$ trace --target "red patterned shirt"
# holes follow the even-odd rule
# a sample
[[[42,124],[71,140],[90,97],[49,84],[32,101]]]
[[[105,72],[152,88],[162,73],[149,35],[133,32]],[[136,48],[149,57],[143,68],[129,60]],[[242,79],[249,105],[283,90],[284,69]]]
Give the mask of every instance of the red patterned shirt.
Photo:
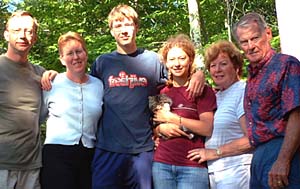
[[[268,141],[275,137],[284,136],[287,124],[289,113],[294,109],[300,105],[300,62],[292,56],[276,53],[272,49],[268,54],[264,60],[255,67],[250,64],[248,68],[249,74],[245,92],[244,107],[248,125],[247,124],[249,138],[251,145],[255,146]]]

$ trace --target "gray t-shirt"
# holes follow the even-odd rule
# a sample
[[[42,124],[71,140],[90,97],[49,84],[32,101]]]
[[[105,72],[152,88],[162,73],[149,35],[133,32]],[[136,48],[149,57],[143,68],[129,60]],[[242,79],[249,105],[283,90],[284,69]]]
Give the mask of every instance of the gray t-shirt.
[[[37,65],[20,63],[15,62],[2,55],[0,58],[0,169],[13,170],[20,170],[33,169],[41,167],[41,148],[40,133],[39,120],[41,101],[41,94],[42,92],[40,84],[40,78],[45,69]]]

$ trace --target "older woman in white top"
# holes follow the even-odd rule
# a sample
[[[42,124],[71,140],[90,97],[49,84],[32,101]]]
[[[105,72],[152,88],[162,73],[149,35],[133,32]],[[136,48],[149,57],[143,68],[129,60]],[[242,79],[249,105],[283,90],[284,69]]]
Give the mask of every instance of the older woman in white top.
[[[234,45],[227,41],[218,41],[205,50],[205,64],[210,73],[210,74],[218,89],[216,94],[217,100],[217,110],[214,116],[214,129],[211,137],[206,139],[205,148],[190,150],[189,153],[188,158],[198,161],[200,163],[207,161],[211,189],[245,189],[249,188],[250,172],[250,166],[252,157],[250,144],[248,140],[246,128],[246,120],[244,114],[243,101],[245,86],[245,82],[239,80],[242,74],[243,60],[242,55]]]
[[[53,81],[51,91],[43,91],[44,99],[44,105],[48,114],[48,118],[46,124],[46,135],[45,144],[43,148],[43,165],[41,182],[43,189],[87,189],[91,188],[91,162],[93,157],[96,138],[96,133],[97,123],[102,113],[103,95],[103,83],[98,79],[86,74],[86,69],[88,56],[84,39],[77,33],[73,32],[69,32],[59,37],[58,43],[60,59],[62,64],[66,66],[66,72],[57,75]]]

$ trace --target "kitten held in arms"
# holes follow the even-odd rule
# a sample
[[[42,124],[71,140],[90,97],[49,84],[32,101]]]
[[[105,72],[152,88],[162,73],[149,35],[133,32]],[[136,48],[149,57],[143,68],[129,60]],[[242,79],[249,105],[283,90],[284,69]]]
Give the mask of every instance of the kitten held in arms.
[[[160,110],[162,109],[167,111],[171,111],[172,99],[165,94],[158,94],[160,95],[151,96],[147,97],[149,98],[149,107],[152,112],[152,116],[155,111]],[[190,136],[187,138],[192,139],[194,138],[194,134],[188,129],[182,125],[180,125],[180,129],[187,133]],[[160,122],[153,121],[151,118],[152,122],[152,124],[154,128],[160,124]]]

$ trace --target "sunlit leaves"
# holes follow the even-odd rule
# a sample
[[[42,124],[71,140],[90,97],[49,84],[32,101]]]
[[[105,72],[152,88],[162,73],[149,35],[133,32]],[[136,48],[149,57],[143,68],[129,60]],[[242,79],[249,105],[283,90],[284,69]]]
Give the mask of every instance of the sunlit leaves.
[[[188,11],[187,0],[88,0],[25,0],[18,8],[30,11],[38,20],[40,24],[38,41],[32,50],[30,57],[32,62],[41,64],[48,69],[64,70],[58,59],[57,44],[57,40],[60,35],[68,31],[77,31],[86,39],[89,53],[89,65],[93,62],[98,55],[109,52],[115,49],[115,43],[109,31],[107,21],[107,16],[112,8],[118,4],[123,3],[133,6],[137,11],[141,20],[141,26],[137,38],[138,45],[151,50],[157,51],[165,40],[170,36],[179,33],[189,34],[190,30]],[[257,11],[264,14],[271,25],[275,36],[278,34],[275,9],[275,0],[199,0],[199,12],[201,24],[201,40],[203,47],[219,39],[227,39],[228,35],[225,25],[226,14],[227,12],[226,1],[228,1],[231,10],[235,6],[235,10],[232,14],[232,21],[235,22],[245,11]],[[1,15],[0,25],[2,30],[8,16],[5,6],[7,0],[0,1]],[[1,34],[0,51],[4,53],[7,45]],[[273,44],[278,46],[279,40],[275,38]]]

